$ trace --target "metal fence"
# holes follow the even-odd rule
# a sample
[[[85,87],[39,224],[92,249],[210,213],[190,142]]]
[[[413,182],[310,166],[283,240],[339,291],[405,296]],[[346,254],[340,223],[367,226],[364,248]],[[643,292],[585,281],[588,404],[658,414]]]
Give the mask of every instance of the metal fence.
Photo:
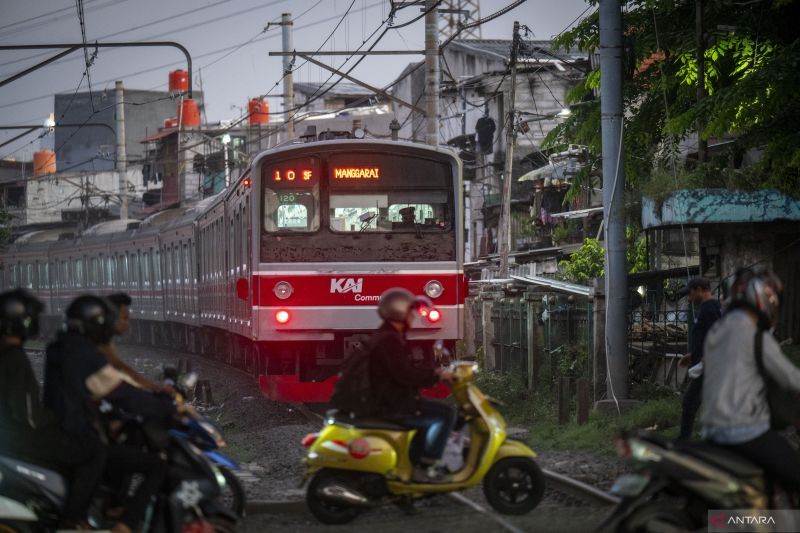
[[[519,296],[508,296],[495,299],[490,305],[490,317],[493,334],[490,341],[493,352],[494,369],[504,372],[519,372],[528,377],[532,371],[531,363],[536,364],[530,356],[532,349],[538,356],[539,375],[552,382],[560,376],[587,377],[592,375],[591,361],[593,329],[593,307],[588,298],[579,297],[550,292],[526,292]],[[477,327],[486,321],[482,314],[486,312],[485,299],[476,298],[471,303],[474,321]],[[484,333],[475,332],[476,345],[480,345]],[[535,342],[536,346],[530,346],[530,342]]]
[[[685,368],[678,366],[679,358],[687,352],[687,340],[691,332],[693,317],[691,306],[685,299],[672,301],[664,297],[662,291],[647,291],[642,294],[641,304],[632,309],[629,315],[628,349],[633,381],[648,381],[678,388],[685,377]]]

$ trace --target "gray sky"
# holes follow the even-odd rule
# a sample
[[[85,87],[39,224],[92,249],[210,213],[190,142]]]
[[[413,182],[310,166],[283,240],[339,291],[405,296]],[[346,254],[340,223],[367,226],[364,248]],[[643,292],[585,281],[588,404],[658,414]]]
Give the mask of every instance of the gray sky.
[[[268,52],[281,50],[281,27],[263,28],[271,21],[279,21],[283,11],[293,14],[294,22],[294,47],[299,50],[354,50],[381,25],[390,8],[387,0],[84,0],[85,30],[89,42],[175,40],[187,48],[193,57],[195,88],[199,88],[201,75],[208,121],[237,118],[249,98],[268,92],[282,76],[281,57],[268,57]],[[53,94],[74,92],[84,74],[84,56],[80,51],[0,88],[0,125],[41,124],[53,109]],[[81,30],[74,0],[0,0],[0,44],[81,43]],[[134,49],[105,49],[101,49],[90,71],[92,91],[114,90],[114,80],[122,79],[127,88],[167,90],[168,71],[186,67],[182,53],[170,48]],[[482,26],[482,39],[510,39],[514,19],[530,27],[536,38],[547,39],[569,27],[588,7],[586,0],[529,0],[512,11]],[[394,80],[408,63],[423,59],[421,55],[367,57],[351,74],[373,85],[383,86]],[[424,48],[424,19],[407,27],[387,33],[375,50],[420,50]],[[4,79],[48,56],[36,57],[42,51],[12,52],[0,52],[0,79]],[[18,159],[30,159],[39,145],[35,134],[0,149],[0,158],[12,155]],[[330,73],[308,64],[294,73],[294,82],[323,82]],[[481,0],[481,16],[486,16],[509,4],[513,0]],[[395,26],[421,15],[419,6],[400,10]],[[347,58],[326,56],[320,60],[337,67]],[[281,110],[281,98],[269,98],[271,112]],[[350,7],[349,14],[329,40],[325,41]],[[0,142],[15,134],[0,131]],[[79,90],[89,90],[85,78]],[[282,93],[282,83],[271,92]]]

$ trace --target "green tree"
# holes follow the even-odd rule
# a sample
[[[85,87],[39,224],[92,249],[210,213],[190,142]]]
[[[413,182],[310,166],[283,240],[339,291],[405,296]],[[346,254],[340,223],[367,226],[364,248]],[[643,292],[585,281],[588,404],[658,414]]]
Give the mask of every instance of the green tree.
[[[800,84],[800,42],[797,25],[800,20],[800,2],[793,0],[752,1],[708,0],[704,1],[704,24],[707,44],[705,54],[705,86],[708,96],[699,103],[696,98],[697,70],[694,27],[695,2],[687,0],[633,0],[625,3],[623,20],[626,48],[624,94],[625,116],[624,138],[626,175],[629,188],[637,190],[651,179],[673,179],[675,188],[681,185],[751,188],[776,188],[800,197],[800,106],[795,94]],[[600,135],[600,103],[592,96],[600,83],[599,69],[591,72],[569,95],[569,103],[583,102],[565,122],[551,132],[545,142],[550,146],[575,143],[586,145],[595,156],[573,182],[575,189],[586,185],[586,178],[599,173]],[[697,130],[698,121],[704,125],[700,133],[703,138],[731,139],[725,154],[702,165],[690,168],[682,181],[678,177],[683,171],[674,167],[679,142]],[[597,51],[599,44],[599,16],[595,13],[573,29],[558,38],[555,44]],[[751,170],[735,170],[744,153],[753,148],[761,152],[760,160]]]
[[[560,273],[562,278],[575,283],[583,283],[591,279],[604,276],[604,258],[605,250],[599,240],[594,238],[585,238],[582,246],[567,259],[559,262]],[[647,248],[645,239],[639,237],[639,231],[632,226],[627,226],[626,231],[627,251],[626,253],[628,272],[633,273],[644,271],[647,267]]]

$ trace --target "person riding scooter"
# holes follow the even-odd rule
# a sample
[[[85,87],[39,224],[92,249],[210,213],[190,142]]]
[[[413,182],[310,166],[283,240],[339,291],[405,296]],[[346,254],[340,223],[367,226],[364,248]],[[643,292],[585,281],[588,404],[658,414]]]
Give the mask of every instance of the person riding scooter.
[[[800,393],[800,369],[787,359],[770,330],[777,322],[782,284],[776,276],[769,272],[758,273],[745,269],[738,272],[732,284],[726,312],[708,334],[704,348],[703,423],[703,435],[708,440],[731,449],[762,467],[767,475],[780,482],[785,489],[800,492],[800,454],[777,432],[770,427],[770,406],[767,400],[765,374],[781,387]],[[762,335],[763,370],[760,370],[756,357],[756,335]]]
[[[18,289],[0,294],[0,454],[7,454],[15,458],[53,467],[68,474],[71,481],[60,526],[72,528],[86,523],[86,514],[95,486],[102,475],[105,464],[103,454],[94,454],[59,430],[54,415],[41,404],[38,381],[23,348],[25,341],[37,335],[39,328],[39,316],[45,306],[24,290]]]
[[[154,382],[146,377],[126,363],[119,355],[116,344],[113,338],[108,343],[100,344],[98,348],[112,366],[132,379],[139,387],[152,392],[174,395],[175,391],[172,387]],[[123,336],[128,333],[130,326],[129,318],[132,299],[127,293],[119,292],[106,297],[107,301],[114,305],[117,311],[117,320],[114,326],[114,336]]]
[[[433,304],[425,297],[416,297],[410,292],[401,288],[387,290],[382,296],[378,306],[378,313],[383,320],[382,324],[369,340],[370,352],[369,372],[371,381],[372,401],[376,416],[425,432],[423,449],[413,476],[415,481],[437,481],[443,478],[440,462],[447,444],[447,440],[457,421],[457,411],[444,402],[420,397],[419,389],[436,384],[439,380],[448,382],[453,379],[452,373],[440,368],[422,368],[413,366],[405,334],[412,326],[417,310],[423,307],[431,309]]]
[[[107,438],[104,431],[97,429],[103,426],[103,419],[99,411],[99,401],[104,400],[130,413],[147,419],[162,420],[175,414],[176,408],[171,399],[144,391],[130,384],[129,378],[112,367],[98,349],[98,345],[108,343],[112,336],[117,319],[114,307],[103,298],[88,296],[77,297],[66,310],[66,329],[47,349],[45,375],[45,403],[54,410],[63,430],[87,449],[106,455],[110,473],[117,479],[136,472],[145,478],[126,503],[125,509],[113,531],[126,532],[137,529],[151,499],[159,489],[165,474],[165,462],[159,455],[142,451],[138,447],[119,445],[107,445]]]

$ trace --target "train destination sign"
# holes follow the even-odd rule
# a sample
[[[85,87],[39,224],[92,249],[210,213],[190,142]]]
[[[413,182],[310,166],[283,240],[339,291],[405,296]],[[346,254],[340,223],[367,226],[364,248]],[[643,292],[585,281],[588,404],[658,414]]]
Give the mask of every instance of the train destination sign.
[[[376,180],[380,179],[380,167],[349,167],[337,168],[339,167],[333,169],[333,175],[334,179],[355,179]]]
[[[308,182],[313,180],[313,171],[308,169],[297,170],[293,169],[275,169],[272,174],[273,182]]]

